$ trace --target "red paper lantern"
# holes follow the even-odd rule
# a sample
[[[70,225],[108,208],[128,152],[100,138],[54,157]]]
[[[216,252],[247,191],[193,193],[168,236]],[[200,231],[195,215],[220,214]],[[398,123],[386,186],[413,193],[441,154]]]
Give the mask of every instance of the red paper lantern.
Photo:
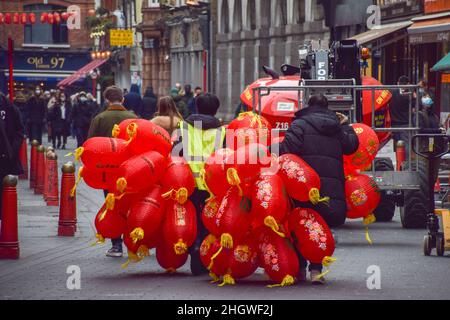
[[[227,174],[230,175],[229,170],[233,170],[235,168],[237,173],[237,177],[232,175],[233,180],[239,178],[240,183],[247,184],[253,184],[258,177],[261,172],[263,168],[267,168],[271,166],[272,159],[267,148],[261,144],[254,143],[250,143],[246,145],[237,149],[234,155],[234,164],[227,169]]]
[[[222,251],[227,250],[222,248],[221,249],[220,240],[215,236],[209,233],[202,242],[200,248],[200,257],[202,264],[216,276],[227,273],[225,267],[218,264],[214,266],[214,261]]]
[[[335,248],[335,244],[333,236],[328,226],[322,217],[318,213],[311,209],[307,209],[295,208],[289,216],[289,230],[294,239],[294,243],[297,249],[306,260],[316,264],[326,263],[326,260],[333,255]]]
[[[20,22],[20,14],[18,13],[14,13],[13,16],[13,23],[15,24],[19,24]]]
[[[270,230],[266,228],[260,228],[254,232],[258,247],[258,255],[260,263],[271,280],[281,286],[285,286],[294,284],[297,275],[299,271],[299,264],[297,255],[290,241],[286,238],[280,237]]]
[[[169,157],[168,164],[160,181],[163,187],[163,193],[169,193],[172,199],[177,201],[183,204],[187,199],[194,192],[196,185],[191,169],[187,163],[184,158],[178,157]]]
[[[227,173],[226,166],[233,164],[234,151],[230,149],[226,148],[227,149],[219,149],[208,158],[205,165],[205,182],[211,192],[216,196],[222,198],[227,192],[230,186],[227,180]]]
[[[28,16],[27,13],[22,13],[20,16],[20,23],[23,24],[27,24],[28,20]]]
[[[83,145],[83,146],[75,151],[75,156],[76,160],[82,159],[81,160],[85,166],[94,167],[99,169],[104,168],[113,170],[119,168],[122,163],[129,158],[129,153],[128,146],[125,140],[105,137],[95,137],[87,140]]]
[[[284,223],[290,208],[290,200],[288,196],[282,180],[278,175],[261,175],[255,184],[252,199],[252,210],[253,228],[258,228],[259,226],[266,225],[277,233],[279,228],[278,225]]]
[[[140,120],[135,120],[128,125],[126,130],[131,140],[129,145],[132,152],[137,155],[150,151],[157,151],[165,157],[167,157],[171,151],[172,147],[170,136],[166,130],[157,125],[150,121],[142,119],[138,119]]]
[[[351,125],[358,137],[359,142],[359,146],[356,152],[352,155],[344,156],[344,162],[348,169],[354,168],[353,171],[357,169],[364,170],[370,167],[372,162],[375,158],[378,152],[379,146],[379,140],[377,135],[375,131],[367,125],[359,123],[356,123]]]
[[[5,15],[4,17],[3,13],[0,12],[0,25],[4,23],[5,21]]]
[[[129,141],[129,136],[127,130],[128,125],[132,123],[133,122],[137,121],[137,119],[126,119],[119,124],[114,125],[112,132],[112,136],[113,138],[117,138]]]
[[[116,183],[119,178],[119,172],[117,168],[115,170],[108,168],[98,168],[90,166],[85,166],[80,169],[80,176],[88,186],[94,189],[114,191],[116,188]]]
[[[31,24],[35,24],[36,22],[36,17],[35,13],[30,13],[29,16],[29,18],[28,18]]]
[[[126,220],[118,211],[118,206],[112,210],[107,210],[104,204],[96,216],[95,221],[95,225],[97,232],[97,237],[100,240],[105,239],[103,238],[115,239],[121,236],[125,232],[126,228]]]
[[[122,268],[126,268],[130,261],[136,263],[141,261],[145,257],[150,255],[149,250],[149,249],[146,245],[139,242],[134,242],[134,241],[126,231],[123,236],[123,241],[128,251],[128,260],[124,265],[123,263]]]
[[[181,255],[186,253],[188,249],[195,241],[197,233],[197,223],[196,210],[192,202],[188,200],[185,204],[182,205],[175,201],[170,201],[165,212],[165,218],[162,227],[164,242],[171,246],[175,253]]]
[[[49,24],[53,24],[54,22],[54,15],[52,13],[48,13],[47,18],[47,23]]]
[[[206,201],[202,211],[202,216],[201,216],[203,224],[208,231],[213,234],[219,234],[219,231],[217,226],[215,223],[216,216],[220,206],[223,198],[213,197]]]
[[[159,242],[160,238],[159,230],[164,216],[164,208],[161,196],[161,186],[155,186],[152,190],[133,203],[129,211],[129,214],[127,220],[127,228],[126,233],[133,241],[137,246],[144,245],[150,248],[156,247]]]
[[[354,174],[346,177],[345,188],[347,204],[347,217],[351,219],[365,218],[372,214],[379,204],[381,197],[380,191],[375,181],[369,176],[361,174]]]
[[[122,193],[125,192],[139,192],[147,190],[155,184],[160,178],[164,171],[166,160],[159,152],[151,151],[140,155],[137,155],[122,163],[119,169],[119,178],[117,181],[117,190]]]
[[[45,12],[41,14],[40,18],[40,22],[43,24],[48,22],[48,13]]]
[[[174,272],[185,264],[187,260],[189,255],[187,252],[183,254],[179,255],[175,253],[172,246],[165,242],[161,242],[156,248],[156,258],[159,265],[168,272]]]
[[[53,15],[55,24],[60,24],[61,20],[61,17],[59,13],[58,12],[54,12]]]
[[[7,24],[11,24],[12,20],[12,17],[10,13],[5,13],[4,19],[4,23]]]
[[[249,143],[259,143],[266,146],[270,144],[271,138],[271,132],[272,128],[269,122],[263,117],[253,112],[240,113],[237,118],[230,123],[227,128],[227,146],[233,146],[234,150]]]
[[[249,230],[251,221],[250,216],[251,204],[250,199],[241,196],[238,188],[234,187],[231,187],[223,199],[215,218],[215,223],[217,227],[218,233],[216,236],[220,237],[222,247],[228,248],[230,249],[234,247],[234,243],[237,243],[245,238]]]
[[[283,181],[288,192],[289,196],[299,201],[305,202],[310,201],[314,204],[327,199],[321,199],[319,192],[321,184],[319,175],[303,160],[298,156],[291,154],[286,154],[279,157],[279,174]]]
[[[61,12],[61,17],[63,21],[67,21],[70,15],[68,14],[70,13],[64,12],[62,14]]]

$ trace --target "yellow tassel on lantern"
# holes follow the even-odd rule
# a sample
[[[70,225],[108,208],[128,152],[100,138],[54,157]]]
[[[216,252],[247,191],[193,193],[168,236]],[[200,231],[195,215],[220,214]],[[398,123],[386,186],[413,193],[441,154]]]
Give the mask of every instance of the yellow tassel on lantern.
[[[290,276],[292,275],[288,275],[284,277],[284,278],[280,284],[269,285],[268,288],[281,287],[290,286],[294,284],[295,282],[294,277]]]
[[[366,217],[363,219],[363,223],[365,226],[365,238],[367,242],[368,242],[370,246],[371,244],[372,246],[373,242],[370,237],[369,233],[369,229],[368,226],[376,221],[376,218],[374,214],[370,214]]]
[[[227,180],[230,185],[235,186],[237,187],[239,191],[239,195],[242,196],[243,194],[243,192],[241,186],[240,187],[241,182],[237,170],[234,168],[229,168],[227,171]]]
[[[130,139],[126,142],[129,143],[134,139],[135,139],[137,133],[138,127],[138,125],[136,123],[132,122],[127,127],[127,133],[129,138]]]
[[[187,189],[183,187],[178,190],[172,189],[169,191],[163,194],[162,197],[164,199],[171,199],[177,202],[182,205],[186,203],[188,199],[189,194]]]
[[[96,245],[105,243],[105,239],[102,235],[98,234],[95,235],[97,236],[95,236],[97,240],[95,241],[97,242],[92,243],[91,247],[92,246],[96,246]]]
[[[235,285],[235,281],[233,277],[229,274],[225,274],[227,275],[224,275],[222,283],[217,286],[222,287],[226,285]]]
[[[210,272],[209,275],[212,279],[213,280],[209,283],[217,283],[220,279],[217,275],[212,272]]]
[[[171,274],[175,273],[178,271],[174,268],[168,268],[167,270],[166,268],[166,273]]]
[[[73,198],[75,197],[75,195],[77,187],[80,182],[82,178],[83,167],[82,167],[78,170],[78,174],[77,179],[72,189],[71,188],[70,197]]]
[[[188,247],[186,243],[180,239],[179,240],[175,245],[174,243],[174,250],[177,255],[181,255],[186,253],[188,249]]]
[[[316,188],[311,188],[311,190],[309,192],[309,198],[310,202],[314,205],[316,205],[321,202],[328,203],[330,199],[329,197],[320,197],[320,193],[318,189]]]
[[[273,216],[267,216],[264,220],[264,225],[272,229],[275,233],[281,237],[285,238],[285,234],[284,233],[279,231],[279,229],[280,229],[278,224]]]
[[[119,135],[121,130],[120,129],[119,125],[115,124],[113,127],[112,132],[112,136],[113,138],[117,138]]]
[[[125,189],[126,191],[127,185],[127,180],[123,177],[119,178],[116,182],[116,185],[117,189],[120,193],[124,193]]]
[[[327,269],[312,280],[318,280],[322,278],[326,275],[332,271],[329,268],[331,264],[337,261],[337,259],[332,257],[327,256],[325,257],[324,257],[322,261],[322,265]]]
[[[205,201],[208,201],[214,198],[215,196],[208,186],[206,182],[206,173],[205,169],[202,169],[200,172],[200,177],[204,186],[205,186],[207,192],[209,193],[209,198]]]
[[[218,251],[211,257],[211,260],[209,266],[206,268],[209,270],[211,270],[214,264],[214,261],[221,252],[222,252],[223,248],[224,247],[220,247]]]
[[[135,228],[130,234],[130,238],[131,238],[134,244],[135,244],[139,241],[144,239],[144,230],[141,228]]]
[[[232,236],[228,233],[223,233],[221,236],[221,246],[228,249],[232,249],[234,245],[233,244],[233,240]]]

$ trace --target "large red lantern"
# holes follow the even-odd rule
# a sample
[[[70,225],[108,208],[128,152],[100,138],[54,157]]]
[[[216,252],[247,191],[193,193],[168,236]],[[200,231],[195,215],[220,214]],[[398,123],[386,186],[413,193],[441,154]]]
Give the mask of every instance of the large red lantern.
[[[121,236],[125,232],[126,228],[126,219],[122,215],[118,213],[118,209],[114,207],[114,210],[108,210],[106,205],[103,205],[97,215],[95,219],[95,225],[97,232],[97,237],[101,243],[106,238],[115,239]]]
[[[227,171],[226,167],[232,164],[234,156],[234,151],[230,149],[226,148],[227,149],[219,149],[208,158],[205,165],[205,170],[204,179],[207,186],[210,191],[216,196],[222,198],[227,192],[230,186],[227,180]]]
[[[79,178],[82,178],[87,185],[93,189],[114,191],[116,188],[116,181],[118,180],[119,176],[118,168],[114,169],[108,168],[98,168],[90,166],[85,166],[79,169]]]
[[[12,20],[11,13],[5,13],[4,19],[4,23],[7,24],[11,24]]]
[[[157,125],[152,122],[147,120],[140,119],[134,121],[127,126],[127,132],[130,138],[130,147],[132,152],[137,155],[150,151],[157,151],[165,157],[167,157],[172,149],[172,145],[171,141],[170,136],[166,130]]]
[[[223,250],[220,244],[220,240],[215,236],[209,233],[202,242],[200,248],[200,257],[201,261],[205,268],[211,271],[211,276],[215,279],[213,280],[218,280],[218,275],[225,274],[226,272],[226,267],[219,265],[214,266],[214,261],[219,255]]]
[[[27,13],[22,13],[20,16],[20,23],[23,24],[27,24],[28,20],[28,16]]]
[[[220,237],[221,245],[222,247],[230,249],[234,247],[234,243],[237,243],[246,237],[248,232],[249,232],[251,220],[250,212],[251,208],[251,203],[250,199],[241,196],[238,188],[234,187],[231,187],[223,199],[215,218],[215,222],[218,232],[217,236]]]
[[[181,267],[185,264],[187,260],[189,255],[187,252],[183,254],[179,255],[175,253],[172,246],[165,242],[161,242],[156,248],[156,258],[159,265],[168,272],[176,272],[177,269]]]
[[[129,153],[128,146],[125,140],[105,137],[95,137],[87,140],[82,147],[77,149],[75,152],[75,156],[76,160],[82,159],[81,160],[85,166],[91,166],[99,169],[102,168],[115,169],[119,168],[122,163],[129,158]]]
[[[202,216],[201,216],[203,224],[208,231],[213,234],[219,234],[219,232],[218,228],[216,224],[216,216],[217,214],[223,198],[222,198],[215,197],[211,198],[206,201],[202,211]]]
[[[43,24],[48,22],[48,13],[44,12],[40,15],[40,22]]]
[[[299,157],[293,154],[285,154],[279,157],[279,174],[285,185],[289,196],[299,201],[304,202],[310,201],[311,203],[316,204],[322,201],[327,201],[327,198],[321,198],[319,192],[321,184],[319,175],[303,160]]]
[[[289,233],[293,236],[295,246],[304,258],[314,264],[323,264],[328,265],[335,249],[335,244],[333,236],[328,226],[322,217],[318,213],[311,209],[295,208],[289,216]]]
[[[36,22],[36,17],[35,13],[30,13],[29,16],[29,20],[31,24],[35,24]]]
[[[141,198],[134,202],[131,206],[127,220],[127,230],[126,232],[132,240],[135,245],[146,245],[149,249],[157,246],[160,236],[159,231],[164,215],[164,211],[163,202],[161,196],[161,187],[155,186],[153,189]]]
[[[175,201],[169,201],[165,214],[164,221],[162,225],[162,230],[164,242],[171,246],[175,253],[179,255],[185,254],[190,246],[194,243],[197,233],[197,223],[196,210],[192,202],[188,200],[185,204],[180,204]]]
[[[47,18],[47,23],[49,24],[53,24],[54,22],[54,15],[52,13],[48,13]]]
[[[61,18],[63,21],[67,21],[69,17],[70,16],[68,12],[65,12],[61,13]]]
[[[184,158],[178,157],[169,157],[167,166],[162,177],[160,181],[163,187],[163,193],[174,200],[175,200],[182,204],[186,201],[189,196],[191,196],[195,189],[196,185],[191,169],[187,163]]]
[[[287,238],[280,237],[269,229],[265,228],[260,228],[254,232],[255,237],[258,247],[258,255],[260,263],[271,280],[277,283],[277,286],[288,286],[295,283],[295,279],[299,271],[299,263],[297,255],[294,248],[291,243]]]
[[[364,170],[370,167],[372,162],[375,158],[378,152],[379,146],[379,140],[377,135],[375,131],[367,125],[359,123],[356,123],[351,125],[357,135],[359,142],[359,146],[356,152],[352,155],[344,156],[344,162],[348,169],[352,168],[355,170],[357,169]]]
[[[134,242],[133,238],[126,232],[123,236],[123,241],[126,247],[127,247],[128,255],[128,260],[122,266],[123,270],[124,269],[128,266],[130,262],[137,263],[143,260],[145,257],[150,255],[149,249],[146,245],[139,242]]]
[[[269,122],[263,117],[253,112],[240,113],[237,118],[230,123],[227,128],[227,146],[233,146],[234,151],[235,150],[249,143],[259,143],[265,146],[270,145],[271,137],[271,130],[272,128]]]
[[[139,192],[150,189],[160,178],[163,173],[165,166],[165,159],[159,152],[151,151],[140,155],[137,155],[122,163],[119,169],[119,175],[120,177],[117,181],[117,190],[122,193],[125,192]]]
[[[366,218],[372,219],[373,217],[372,212],[376,209],[379,204],[381,197],[380,191],[375,181],[369,176],[361,174],[354,174],[346,177],[345,188],[347,204],[347,217],[351,219]]]
[[[234,185],[236,181],[243,184],[253,184],[262,171],[261,169],[270,167],[272,163],[272,159],[267,148],[261,144],[254,143],[250,143],[237,149],[234,155],[234,164],[227,169],[227,172],[229,183]]]
[[[18,13],[14,13],[13,16],[13,23],[15,24],[19,24],[20,22],[20,14]]]
[[[268,175],[261,175],[255,185],[252,200],[252,211],[253,227],[256,228],[263,225],[267,226],[279,234],[282,235],[279,231],[279,224],[282,224],[286,219],[290,206],[290,200],[288,196],[282,180],[278,175]]]
[[[61,20],[61,17],[59,13],[58,12],[54,12],[53,15],[55,24],[60,24]]]

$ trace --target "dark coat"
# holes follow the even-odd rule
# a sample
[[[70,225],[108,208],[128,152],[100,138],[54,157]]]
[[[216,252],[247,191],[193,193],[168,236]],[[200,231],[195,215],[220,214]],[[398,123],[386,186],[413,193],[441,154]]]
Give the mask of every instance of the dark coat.
[[[1,178],[9,174],[15,175],[19,175],[23,173],[23,169],[19,159],[19,153],[24,137],[24,128],[18,108],[8,102],[4,96],[0,96],[0,176]]]
[[[49,109],[48,114],[48,119],[51,123],[52,128],[53,132],[52,133],[56,135],[63,135],[68,136],[70,133],[70,125],[71,121],[72,109],[70,103],[66,102],[65,105],[65,109],[64,120],[63,118],[62,109],[60,104],[58,103],[53,107]]]
[[[143,106],[141,114],[141,118],[149,120],[152,119],[157,110],[157,98],[152,89],[147,89],[142,100]]]
[[[409,111],[410,99],[409,95],[405,93],[401,93],[400,90],[392,90],[392,97],[389,103],[390,109],[389,107],[390,114],[392,121],[392,126],[407,126],[409,123]]]
[[[88,101],[83,102],[79,101],[75,103],[72,109],[70,117],[73,123],[76,128],[87,129],[90,125],[92,120],[97,110],[96,111],[95,105]]]
[[[44,99],[39,98],[35,96],[32,96],[28,101],[28,119],[29,123],[34,124],[43,124],[44,120],[46,116],[47,109],[47,105]]]
[[[129,111],[120,105],[110,105],[105,111],[97,115],[93,120],[89,129],[88,138],[97,137],[112,137],[112,130],[115,124],[119,124],[123,121],[127,119],[136,119],[137,117],[133,112]]]
[[[143,102],[140,94],[139,93],[139,89],[137,85],[132,85],[129,93],[125,95],[124,100],[123,106],[128,110],[133,111],[137,116],[141,116],[143,108]]]
[[[342,225],[345,221],[347,210],[345,196],[345,180],[343,166],[343,154],[348,155],[354,153],[358,149],[359,143],[357,136],[352,128],[347,125],[341,125],[337,116],[329,109],[315,106],[311,106],[296,113],[296,118],[287,132],[285,139],[280,145],[280,154],[284,154],[291,153],[299,156],[311,166],[318,174],[321,180],[321,188],[320,193],[322,197],[330,197],[329,205],[321,204],[314,207],[323,217],[331,227]],[[313,207],[311,204],[300,203],[296,203],[296,206]]]

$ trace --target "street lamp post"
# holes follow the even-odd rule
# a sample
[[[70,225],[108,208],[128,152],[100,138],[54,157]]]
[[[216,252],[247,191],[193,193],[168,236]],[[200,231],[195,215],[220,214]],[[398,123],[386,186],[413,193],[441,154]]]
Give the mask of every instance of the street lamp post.
[[[14,73],[13,62],[13,57],[14,43],[11,37],[8,37],[8,55],[9,75],[9,98],[12,103],[14,99],[14,78],[13,71]]]

